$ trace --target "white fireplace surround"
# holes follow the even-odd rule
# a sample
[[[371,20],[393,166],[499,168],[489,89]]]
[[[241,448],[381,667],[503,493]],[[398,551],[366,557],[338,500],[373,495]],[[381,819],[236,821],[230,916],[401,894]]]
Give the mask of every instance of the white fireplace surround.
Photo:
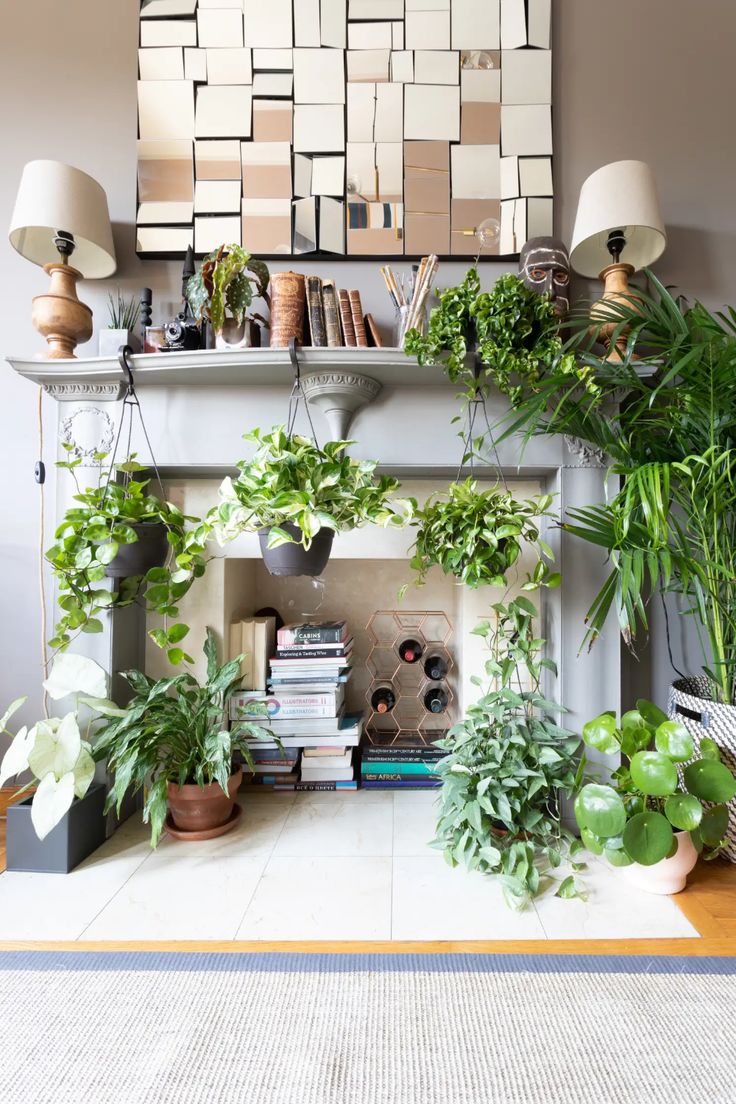
[[[336,439],[349,431],[355,457],[380,459],[381,471],[439,488],[455,477],[462,446],[451,420],[460,409],[455,390],[438,367],[420,368],[397,349],[341,349],[300,350],[300,366],[319,440]],[[255,349],[132,356],[133,374],[156,459],[164,479],[175,481],[216,480],[234,471],[234,462],[248,453],[241,434],[256,426],[267,428],[285,421],[293,373],[287,349]],[[618,627],[612,619],[591,652],[580,652],[586,610],[608,574],[604,554],[553,525],[544,535],[554,549],[563,580],[561,588],[541,595],[542,631],[559,674],[547,689],[568,708],[566,723],[577,731],[586,720],[606,709],[620,709],[621,663]],[[58,400],[59,453],[62,440],[76,440],[84,454],[111,444],[122,410],[125,376],[116,358],[44,361],[8,357],[13,369]],[[561,437],[537,437],[524,448],[521,441],[509,440],[498,448],[504,474],[515,483],[524,479],[555,495],[560,517],[570,508],[604,500],[606,472],[603,457]],[[107,614],[103,634],[80,637],[74,647],[98,660],[111,673],[145,663],[145,624],[138,608],[134,607]],[[403,546],[379,530],[363,530],[335,540],[334,558],[401,558],[413,538],[402,533]],[[56,474],[56,516],[61,518],[75,489],[67,471]],[[496,393],[488,403],[491,425],[503,414],[506,400]],[[149,460],[144,440],[136,426],[132,445],[142,462]],[[256,557],[254,542],[227,550],[226,555]],[[93,475],[87,454],[78,473],[81,482]],[[475,468],[479,478],[494,478],[493,457],[486,468]],[[299,426],[304,432],[309,426],[302,412]],[[112,690],[122,692],[116,678]],[[488,604],[501,596],[492,592]]]

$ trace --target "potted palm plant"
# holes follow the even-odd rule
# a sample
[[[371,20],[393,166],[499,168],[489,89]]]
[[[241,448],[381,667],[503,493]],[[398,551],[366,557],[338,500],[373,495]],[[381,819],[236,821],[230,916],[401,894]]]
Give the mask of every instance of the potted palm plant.
[[[610,611],[615,610],[626,643],[633,645],[639,628],[648,631],[648,602],[657,593],[676,595],[682,615],[694,621],[702,654],[702,667],[673,682],[668,710],[694,735],[696,751],[704,736],[714,737],[731,769],[736,768],[736,495],[736,313],[732,308],[715,315],[699,303],[687,307],[650,274],[651,289],[609,306],[605,322],[580,314],[566,349],[567,363],[557,362],[534,384],[517,397],[508,432],[571,434],[611,457],[611,471],[620,481],[620,489],[608,502],[570,512],[567,529],[610,553],[611,575],[589,609],[587,640],[594,643]],[[596,342],[603,326],[614,327],[612,338],[623,350],[620,364],[601,357]],[[736,862],[736,805],[731,803],[726,855]]]
[[[485,672],[494,682],[438,745],[449,753],[436,767],[442,779],[437,837],[432,845],[443,850],[449,863],[495,876],[501,884],[507,903],[518,910],[557,879],[553,876],[566,861],[571,867],[557,885],[556,895],[567,898],[580,895],[578,880],[580,842],[561,824],[560,801],[573,795],[580,782],[579,737],[562,727],[554,717],[564,709],[547,700],[540,690],[544,669],[554,669],[553,661],[541,657],[545,641],[537,638],[533,627],[537,611],[529,599],[521,595],[507,604],[494,604],[495,623],[484,621],[473,631],[485,639],[491,654]]]
[[[124,481],[104,478],[102,467],[97,485],[83,489],[77,484],[76,504],[67,511],[55,534],[55,544],[45,553],[59,587],[61,615],[49,644],[55,649],[65,650],[79,632],[94,633],[103,631],[99,616],[104,610],[126,606],[141,599],[149,609],[175,622],[168,627],[150,632],[157,645],[167,648],[170,661],[175,664],[189,658],[179,645],[189,631],[187,625],[176,621],[179,601],[206,568],[205,545],[210,532],[197,518],[185,516],[176,506],[150,493],[148,479],[135,478],[146,469],[132,456],[115,468]],[[81,461],[78,456],[56,465],[70,471],[73,477]],[[116,579],[116,590],[101,585],[106,578]],[[98,453],[95,458],[102,465],[106,454]]]
[[[9,807],[7,817],[7,870],[68,873],[105,840],[105,786],[94,781],[95,769],[91,743],[99,715],[119,716],[123,713],[107,697],[107,678],[101,667],[90,659],[68,653],[55,657],[47,680],[43,684],[46,693],[54,702],[73,696],[74,706],[63,717],[45,716],[30,728],[22,727],[14,736],[7,728],[10,718],[27,700],[21,697],[12,703],[0,720],[0,733],[13,737],[0,766],[0,787],[13,777],[30,773],[31,779],[18,793],[34,788],[33,794]]]
[[[155,847],[165,826],[176,839],[197,840],[217,837],[231,830],[239,820],[240,808],[234,801],[244,772],[235,758],[242,756],[249,765],[253,763],[248,738],[273,739],[255,718],[245,720],[232,727],[228,727],[229,705],[233,693],[240,687],[242,654],[220,666],[214,633],[208,628],[204,648],[207,664],[206,680],[201,684],[189,672],[156,682],[138,671],[123,673],[134,694],[121,716],[111,718],[100,731],[95,745],[95,758],[106,760],[114,781],[105,806],[120,809],[126,794],[145,790],[143,820],[151,825],[151,845]]]
[[[267,320],[258,314],[247,316],[254,297],[261,297],[270,309],[270,300],[268,295],[269,271],[265,263],[255,259],[241,246],[233,244],[221,246],[204,257],[199,269],[188,281],[186,290],[187,300],[198,322],[208,321],[212,327],[217,348],[260,347],[260,324],[267,326]]]
[[[719,747],[707,736],[700,741],[699,758],[695,759],[695,742],[683,723],[669,718],[652,703],[642,699],[617,722],[615,713],[607,712],[586,723],[583,729],[584,744],[606,754],[623,756],[610,785],[591,782],[582,787],[575,800],[575,814],[585,845],[595,854],[604,855],[613,866],[619,868],[626,881],[652,893],[671,894],[684,890],[688,873],[693,869],[700,853],[712,859],[720,852],[728,826],[727,802],[736,796],[736,777],[720,759]]]
[[[236,479],[226,478],[220,488],[220,501],[207,518],[221,545],[244,532],[258,533],[264,562],[269,572],[275,576],[320,575],[328,562],[334,534],[368,524],[401,527],[412,517],[414,502],[392,498],[399,485],[398,480],[387,476],[375,477],[376,461],[354,460],[344,451],[353,443],[349,441],[328,442],[322,449],[309,439],[288,433],[283,425],[266,434],[257,428],[244,437],[256,444],[256,451],[252,459],[238,462],[239,474]]]

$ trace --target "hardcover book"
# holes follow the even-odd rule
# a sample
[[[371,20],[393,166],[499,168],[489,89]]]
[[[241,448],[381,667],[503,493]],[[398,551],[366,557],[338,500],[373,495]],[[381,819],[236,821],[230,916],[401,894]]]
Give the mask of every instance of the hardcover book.
[[[327,338],[324,307],[322,296],[322,282],[319,276],[307,276],[305,281],[306,287],[307,311],[312,347],[324,347],[328,345]]]
[[[339,308],[345,346],[355,347],[357,343],[350,302],[348,291],[344,289],[340,289],[338,293]]]
[[[291,647],[315,643],[324,644],[340,644],[348,639],[348,629],[346,620],[335,621],[290,623],[284,626],[278,631],[277,642],[279,647]]]
[[[323,303],[327,344],[331,347],[339,347],[343,345],[340,322],[340,316],[335,285],[332,280],[323,280],[322,287]]]

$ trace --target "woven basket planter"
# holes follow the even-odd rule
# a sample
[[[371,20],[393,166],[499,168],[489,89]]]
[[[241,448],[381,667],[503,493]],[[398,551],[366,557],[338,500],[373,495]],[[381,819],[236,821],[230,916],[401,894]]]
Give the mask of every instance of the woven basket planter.
[[[698,750],[701,738],[706,736],[715,741],[721,751],[723,763],[736,774],[736,706],[715,703],[710,696],[710,681],[703,676],[674,681],[670,689],[668,704],[669,716],[684,723],[694,739]],[[722,854],[736,864],[736,797],[728,805],[729,820],[726,843]]]

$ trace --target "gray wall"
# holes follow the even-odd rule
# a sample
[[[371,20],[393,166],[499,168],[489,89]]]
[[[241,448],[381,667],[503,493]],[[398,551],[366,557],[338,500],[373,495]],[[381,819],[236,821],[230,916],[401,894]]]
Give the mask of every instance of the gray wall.
[[[670,244],[657,269],[662,277],[714,306],[736,298],[736,221],[733,192],[736,169],[732,122],[736,7],[731,0],[616,0],[555,0],[554,112],[557,230],[569,239],[580,183],[598,165],[620,158],[641,158],[651,162],[659,182]],[[179,265],[138,261],[134,252],[137,0],[24,0],[24,4],[2,0],[2,41],[0,45],[3,169],[0,175],[0,228],[7,225],[23,164],[40,156],[65,160],[90,172],[107,189],[120,267],[113,282],[84,284],[81,295],[103,322],[106,292],[116,284],[133,291],[144,285],[154,287],[157,317],[172,313],[178,295]],[[0,528],[0,704],[21,693],[29,692],[28,719],[38,708],[40,616],[37,595],[38,494],[32,475],[38,451],[36,420],[37,390],[1,365],[0,456],[3,479],[3,522]],[[2,276],[0,351],[30,352],[42,346],[30,322],[30,297],[44,290],[45,275],[13,252],[0,232],[0,269]],[[390,314],[376,265],[353,263],[332,270],[346,285],[361,287],[365,308],[388,326]],[[658,647],[653,692],[662,701],[669,678],[669,667]],[[44,401],[48,463],[53,461],[56,404]],[[461,277],[463,265],[443,265],[440,282],[448,285]],[[502,268],[488,263],[483,282],[491,283]],[[47,515],[53,517],[52,489],[47,496]]]

